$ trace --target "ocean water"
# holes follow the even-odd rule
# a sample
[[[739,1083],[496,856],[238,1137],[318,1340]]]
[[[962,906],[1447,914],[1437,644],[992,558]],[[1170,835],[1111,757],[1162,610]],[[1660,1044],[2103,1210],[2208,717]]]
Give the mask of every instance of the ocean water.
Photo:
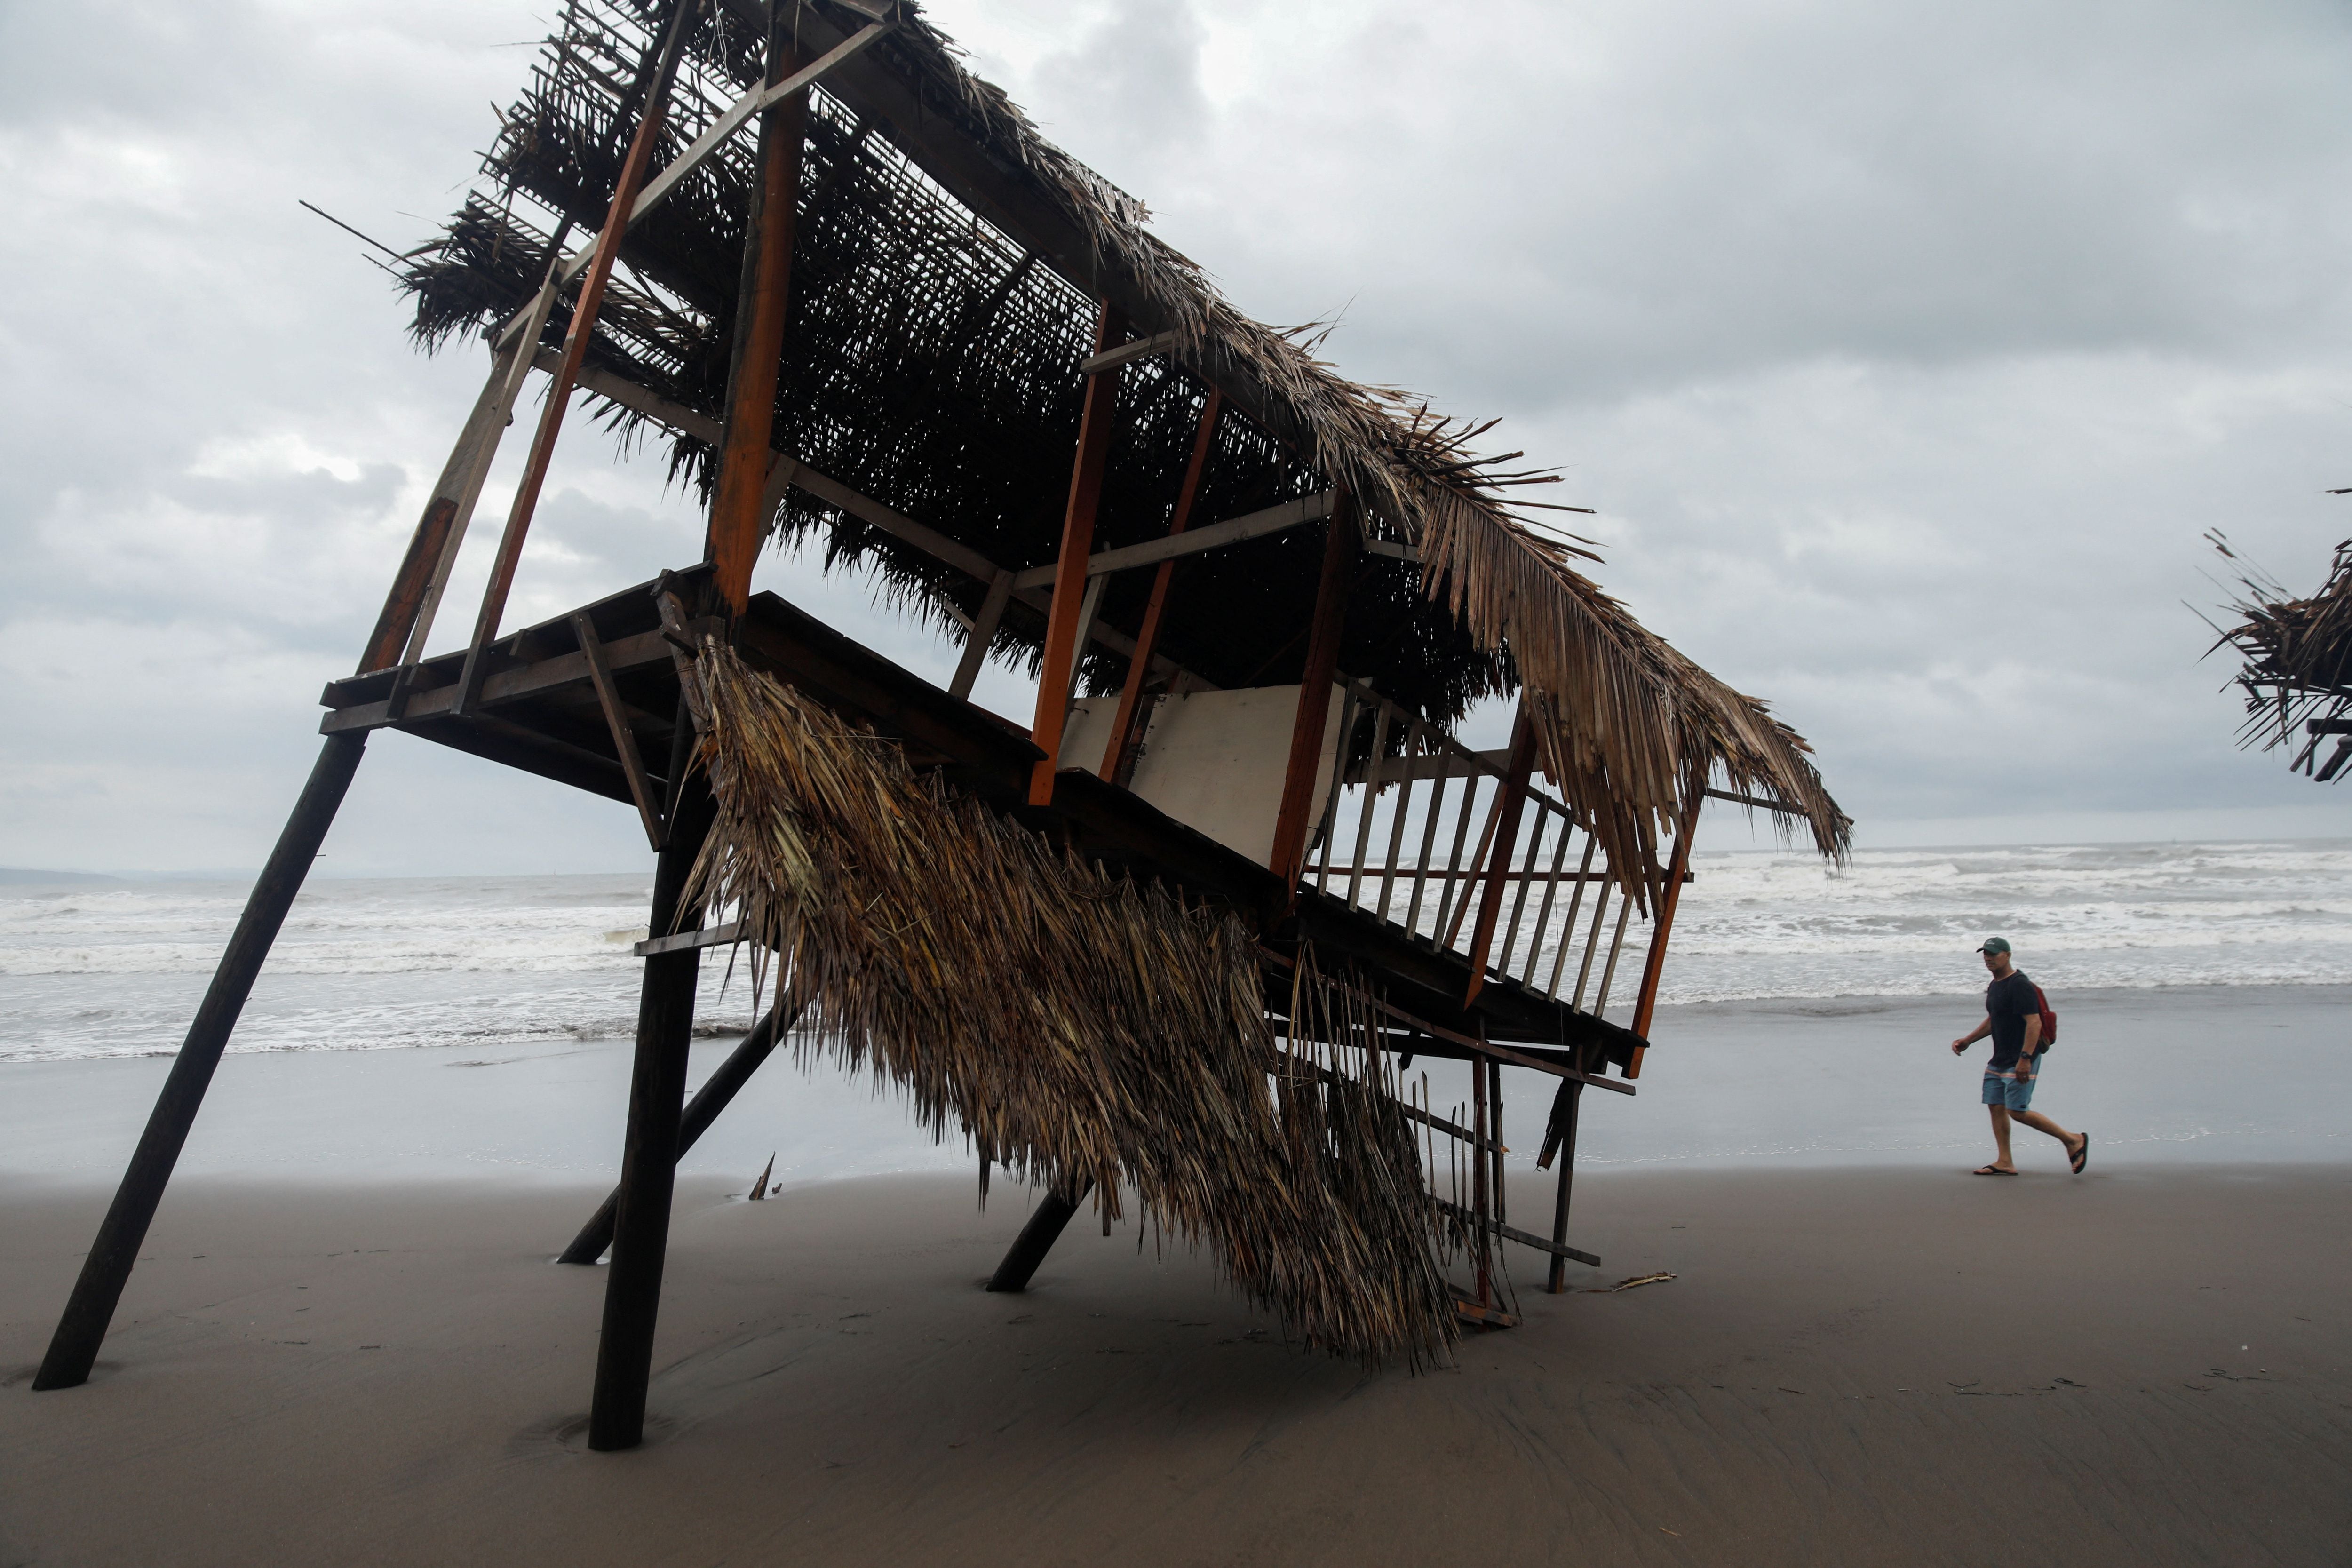
[[[2352,840],[1866,851],[1836,873],[1801,853],[1700,854],[1682,903],[1661,995],[1665,1004],[1769,1003],[1810,998],[1965,996],[1984,984],[1973,948],[1987,933],[2009,936],[2023,967],[2053,994],[2182,986],[2324,985],[2352,978]],[[314,881],[302,894],[276,947],[233,1043],[236,1051],[348,1051],[432,1047],[499,1047],[621,1037],[632,1033],[649,875]],[[148,1056],[175,1050],[244,900],[241,883],[168,882],[0,887],[0,1062]],[[716,958],[705,963],[701,1019],[708,1034],[740,1032],[753,1014],[749,975]]]
[[[2019,964],[2050,993],[2194,985],[2327,984],[2352,978],[2352,840],[2019,847],[2002,849],[1865,851],[1834,873],[1810,854],[1698,854],[1676,920],[1660,1000],[1679,1003],[1812,997],[1955,994],[1982,990],[1985,974],[1973,951],[1987,935],[2008,937]]]

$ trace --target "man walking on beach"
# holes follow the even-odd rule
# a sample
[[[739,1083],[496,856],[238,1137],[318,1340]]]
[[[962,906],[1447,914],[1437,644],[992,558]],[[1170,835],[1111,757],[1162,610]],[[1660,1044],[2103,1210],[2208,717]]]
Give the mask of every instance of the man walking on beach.
[[[1988,938],[1979,951],[1992,979],[1986,991],[1986,1018],[1973,1031],[1950,1044],[1955,1056],[1990,1033],[1995,1048],[1982,1079],[1982,1101],[1989,1109],[1997,1147],[1997,1159],[1972,1173],[1995,1176],[2017,1174],[2011,1145],[2011,1122],[2020,1122],[2059,1140],[2067,1151],[2072,1171],[2082,1173],[2087,1163],[2088,1133],[2071,1133],[2045,1116],[2030,1109],[2042,1049],[2040,993],[2024,973],[2013,968],[2010,944],[2004,938]]]

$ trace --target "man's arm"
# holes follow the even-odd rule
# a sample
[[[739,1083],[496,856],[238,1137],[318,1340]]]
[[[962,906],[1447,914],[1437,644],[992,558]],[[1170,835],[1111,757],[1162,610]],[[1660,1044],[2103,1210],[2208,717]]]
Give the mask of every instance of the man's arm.
[[[1990,1033],[1991,1026],[1989,1015],[1976,1028],[1967,1035],[1954,1040],[1951,1044],[1951,1051],[1956,1055],[1962,1053],[1970,1045],[1985,1037]],[[2038,1028],[2038,1017],[2036,1023]]]
[[[2036,1011],[2026,1016],[2023,1043],[2012,1077],[2021,1082],[2032,1077],[2034,1061],[2041,1033],[2042,1022],[2040,1013]]]

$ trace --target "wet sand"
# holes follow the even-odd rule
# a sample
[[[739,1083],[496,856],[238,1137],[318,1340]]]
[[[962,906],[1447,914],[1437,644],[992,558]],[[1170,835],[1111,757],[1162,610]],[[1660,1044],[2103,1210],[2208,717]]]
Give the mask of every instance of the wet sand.
[[[100,1186],[8,1178],[0,1197],[0,1564],[503,1563],[2342,1563],[2352,1560],[2352,1165],[2139,1164],[2120,1157],[2075,1180],[2050,1159],[2009,1182],[1927,1168],[1598,1172],[1580,1178],[1574,1239],[1606,1261],[1571,1273],[1578,1287],[1670,1269],[1675,1280],[1618,1292],[1544,1296],[1536,1255],[1510,1248],[1524,1325],[1465,1342],[1450,1370],[1371,1374],[1287,1348],[1192,1258],[1139,1256],[1131,1227],[1106,1238],[1082,1216],[1023,1298],[977,1288],[1024,1215],[1018,1191],[976,1214],[970,1179],[908,1175],[803,1187],[751,1205],[705,1177],[681,1186],[646,1447],[594,1456],[581,1442],[604,1276],[548,1262],[596,1195],[591,1189],[482,1177],[438,1183],[184,1180],[165,1203],[92,1383],[36,1396],[28,1377],[107,1195]],[[1540,1228],[1549,1184],[1517,1184],[1514,1219]]]

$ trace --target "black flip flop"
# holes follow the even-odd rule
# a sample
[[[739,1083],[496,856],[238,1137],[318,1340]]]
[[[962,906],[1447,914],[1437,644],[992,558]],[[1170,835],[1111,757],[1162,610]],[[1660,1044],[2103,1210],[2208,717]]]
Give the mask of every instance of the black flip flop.
[[[2079,1174],[2083,1173],[2086,1165],[2089,1139],[2087,1132],[2084,1132],[2082,1145],[2070,1155],[2070,1165],[2073,1172]]]
[[[1976,1175],[2013,1176],[2019,1173],[2013,1170],[2002,1170],[1990,1164],[1975,1169],[1971,1173]]]

